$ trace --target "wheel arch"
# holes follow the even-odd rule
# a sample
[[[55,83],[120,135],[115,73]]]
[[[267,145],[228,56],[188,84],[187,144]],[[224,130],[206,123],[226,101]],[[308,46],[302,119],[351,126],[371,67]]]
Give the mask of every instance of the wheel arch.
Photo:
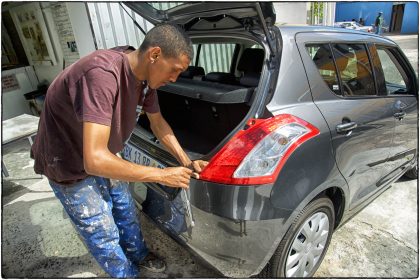
[[[308,204],[314,200],[320,197],[324,196],[329,198],[332,202],[334,206],[334,212],[335,218],[334,229],[336,229],[341,222],[343,217],[345,205],[345,196],[344,192],[341,188],[337,187],[329,187],[321,192],[312,199]]]

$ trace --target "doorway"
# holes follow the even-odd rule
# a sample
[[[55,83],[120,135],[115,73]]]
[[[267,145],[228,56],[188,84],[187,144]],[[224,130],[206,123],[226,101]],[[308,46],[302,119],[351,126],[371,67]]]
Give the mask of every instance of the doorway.
[[[399,4],[397,5],[393,5],[391,20],[390,30],[388,31],[393,32],[401,32],[402,23],[404,11],[404,8],[405,4]]]

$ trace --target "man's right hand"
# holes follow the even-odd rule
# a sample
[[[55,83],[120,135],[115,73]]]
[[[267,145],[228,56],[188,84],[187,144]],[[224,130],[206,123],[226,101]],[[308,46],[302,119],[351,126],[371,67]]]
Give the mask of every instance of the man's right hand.
[[[157,182],[166,186],[178,188],[178,187],[187,188],[189,187],[190,179],[193,173],[194,172],[190,169],[183,167],[169,167],[162,170],[162,175]]]

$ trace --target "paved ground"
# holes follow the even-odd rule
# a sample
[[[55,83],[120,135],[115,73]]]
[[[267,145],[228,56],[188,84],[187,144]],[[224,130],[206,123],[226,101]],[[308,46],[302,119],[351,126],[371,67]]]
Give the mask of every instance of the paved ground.
[[[17,278],[107,277],[89,254],[75,232],[62,207],[51,191],[46,180],[33,173],[33,162],[29,157],[29,143],[23,140],[3,149],[3,159],[10,172],[10,177],[2,181],[2,233],[1,239],[2,253],[2,277]],[[349,222],[335,232],[327,255],[315,277],[360,277],[413,278],[418,277],[418,181],[401,179]],[[219,276],[201,264],[179,245],[162,233],[143,217],[142,221],[144,234],[148,243],[152,250],[165,258],[169,266],[165,274],[153,275],[145,273],[144,278],[214,278]],[[398,41],[418,72],[418,36],[394,36],[395,41]]]

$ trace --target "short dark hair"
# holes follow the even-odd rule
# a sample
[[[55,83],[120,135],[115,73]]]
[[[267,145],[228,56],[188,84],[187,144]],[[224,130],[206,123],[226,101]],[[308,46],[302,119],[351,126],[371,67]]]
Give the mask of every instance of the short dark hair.
[[[193,58],[193,50],[192,43],[190,39],[186,33],[178,26],[174,24],[165,23],[159,24],[152,28],[146,35],[140,47],[140,51],[143,52],[152,47],[160,47],[164,56],[173,58],[177,57],[182,54],[186,54],[191,61]]]

